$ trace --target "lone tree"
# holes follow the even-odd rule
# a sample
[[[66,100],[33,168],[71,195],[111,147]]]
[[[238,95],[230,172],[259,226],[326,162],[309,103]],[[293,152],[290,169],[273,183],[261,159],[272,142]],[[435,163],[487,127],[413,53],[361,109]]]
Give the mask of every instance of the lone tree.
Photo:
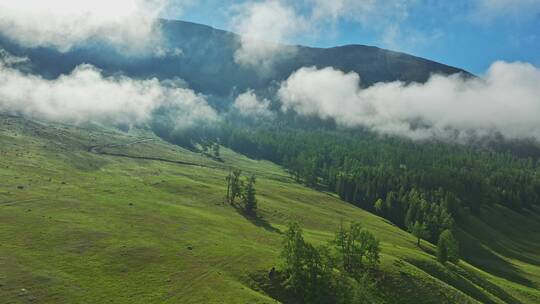
[[[417,246],[420,247],[420,243],[421,239],[428,239],[430,236],[429,232],[427,229],[426,225],[416,221],[411,230],[411,233],[415,236],[417,237]]]
[[[252,176],[248,178],[247,184],[245,188],[245,192],[243,197],[243,201],[246,214],[253,215],[256,213],[257,205],[256,195],[256,191],[255,187],[256,179],[254,175],[252,175]]]
[[[228,176],[226,178],[227,184],[227,188],[226,199],[230,204],[234,203],[236,198],[241,196],[242,194],[243,187],[243,183],[240,178],[241,176],[242,171],[237,169],[230,171]]]
[[[445,230],[440,234],[437,246],[437,259],[443,264],[448,261],[455,263],[459,261],[459,247],[458,242],[455,238],[450,230]]]

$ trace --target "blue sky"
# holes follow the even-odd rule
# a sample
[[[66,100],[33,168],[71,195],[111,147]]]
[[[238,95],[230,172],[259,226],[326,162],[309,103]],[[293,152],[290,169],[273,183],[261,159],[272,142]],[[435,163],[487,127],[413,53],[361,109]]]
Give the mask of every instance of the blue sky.
[[[540,0],[414,0],[410,1],[368,0],[331,0],[342,5],[341,10],[331,16],[325,15],[317,20],[310,32],[300,32],[293,35],[283,35],[283,42],[321,47],[325,47],[348,44],[360,44],[373,45],[409,53],[451,65],[464,68],[474,73],[481,74],[496,60],[528,62],[540,67]],[[166,17],[207,24],[220,29],[236,30],[231,21],[249,3],[262,3],[275,1],[201,0],[185,5],[181,14],[171,13]],[[311,19],[315,9],[323,0],[280,1],[280,3],[294,11],[298,18]],[[365,3],[369,3],[369,9],[365,8]]]

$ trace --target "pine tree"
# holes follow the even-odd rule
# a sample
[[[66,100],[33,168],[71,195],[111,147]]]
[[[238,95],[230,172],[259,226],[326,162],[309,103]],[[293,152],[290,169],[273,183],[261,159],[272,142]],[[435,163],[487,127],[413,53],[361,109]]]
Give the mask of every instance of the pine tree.
[[[256,191],[255,187],[256,179],[254,175],[252,175],[248,180],[245,190],[244,197],[243,196],[244,202],[244,204],[245,212],[250,215],[254,215],[256,213],[257,207]]]
[[[425,224],[419,223],[421,222],[416,221],[412,229],[411,233],[417,237],[417,246],[420,247],[420,243],[421,239],[428,239],[429,237],[429,233]]]
[[[450,261],[455,263],[459,261],[459,246],[457,241],[450,230],[444,230],[440,235],[437,246],[437,257],[440,263],[445,263],[446,261]]]
[[[234,169],[236,170],[229,171],[229,175],[226,177],[227,185],[226,199],[230,204],[234,204],[236,198],[241,196],[243,191],[243,183],[240,177],[241,177],[242,170]]]
[[[385,204],[383,200],[379,198],[375,203],[374,205],[374,209],[376,213],[382,216],[386,215],[385,214]]]

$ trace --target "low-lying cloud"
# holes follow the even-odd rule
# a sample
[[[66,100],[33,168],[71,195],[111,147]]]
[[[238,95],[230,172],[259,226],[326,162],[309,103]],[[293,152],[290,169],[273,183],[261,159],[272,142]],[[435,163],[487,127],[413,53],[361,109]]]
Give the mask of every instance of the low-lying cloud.
[[[291,7],[278,0],[266,0],[261,2],[248,2],[238,5],[234,9],[235,15],[231,20],[231,25],[232,29],[241,35],[240,40],[240,48],[235,52],[234,57],[236,63],[246,66],[250,66],[257,67],[260,72],[268,72],[272,67],[275,61],[281,57],[286,57],[295,53],[296,49],[290,46],[286,46],[279,44],[285,42],[299,33],[306,25],[305,20]]]
[[[21,45],[27,47],[53,47],[65,52],[80,44],[90,40],[102,41],[129,51],[141,51],[155,44],[160,38],[159,24],[156,22],[159,15],[167,6],[169,0],[116,0],[112,1],[100,0],[87,1],[55,0],[44,1],[40,0],[0,0],[0,34],[9,38]]]
[[[340,0],[331,1],[323,0],[306,0],[302,2],[289,2],[282,0],[263,0],[259,1],[246,1],[233,7],[233,15],[230,22],[230,28],[241,35],[240,40],[240,46],[235,53],[235,60],[238,64],[253,68],[265,75],[272,70],[274,64],[281,59],[289,57],[295,54],[297,49],[292,41],[298,38],[315,38],[322,35],[328,35],[341,19],[358,23],[362,26],[378,29],[390,27],[395,28],[402,21],[407,18],[409,9],[416,1],[406,1],[372,0],[368,1]]]
[[[202,122],[206,123],[216,121],[218,116],[214,109],[209,106],[204,96],[197,94],[190,89],[174,86],[174,82],[167,83],[161,82],[156,79],[138,80],[123,76],[104,76],[100,70],[90,65],[85,64],[77,67],[69,74],[61,76],[53,80],[44,79],[40,76],[26,73],[0,62],[0,112],[4,112],[23,115],[28,117],[45,119],[55,121],[74,123],[95,122],[131,125],[141,124],[150,122],[155,112],[165,109],[175,123],[174,127],[178,128],[189,127]]]
[[[257,118],[270,118],[274,117],[274,113],[269,109],[270,101],[267,99],[261,99],[257,96],[253,90],[249,90],[244,93],[240,94],[235,100],[233,104],[233,109],[242,116],[246,117]]]
[[[312,68],[303,68],[297,71],[282,83],[278,93],[284,111],[293,110],[301,115],[316,116],[324,119],[331,118],[341,125],[348,127],[366,127],[380,133],[406,136],[414,139],[441,138],[461,139],[471,134],[481,135],[498,132],[509,138],[518,138],[533,137],[540,140],[540,69],[526,63],[515,63],[497,62],[492,65],[483,78],[464,78],[459,75],[447,76],[433,75],[426,84],[406,84],[402,82],[379,83],[365,89],[360,88],[360,76],[354,72],[347,73],[331,68],[320,69]]]

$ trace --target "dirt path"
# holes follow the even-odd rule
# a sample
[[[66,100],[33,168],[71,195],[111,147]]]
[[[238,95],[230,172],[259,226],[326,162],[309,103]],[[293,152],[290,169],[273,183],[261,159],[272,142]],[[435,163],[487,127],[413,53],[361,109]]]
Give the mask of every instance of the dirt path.
[[[154,139],[143,139],[135,141],[124,144],[110,144],[99,146],[92,146],[88,148],[88,152],[90,152],[96,154],[106,154],[106,152],[103,152],[102,149],[109,148],[120,147],[125,146],[129,146],[145,142],[154,141]]]
[[[133,145],[151,141],[153,141],[156,139],[142,139],[124,144],[110,144],[98,146],[92,146],[88,148],[88,152],[101,155],[105,155],[110,156],[127,158],[145,160],[164,162],[169,163],[188,166],[194,166],[207,168],[218,169],[218,167],[214,167],[201,164],[183,161],[164,159],[164,158],[144,156],[134,156],[126,154],[120,153],[116,153],[106,152],[102,150],[106,148],[125,147],[131,146]]]

